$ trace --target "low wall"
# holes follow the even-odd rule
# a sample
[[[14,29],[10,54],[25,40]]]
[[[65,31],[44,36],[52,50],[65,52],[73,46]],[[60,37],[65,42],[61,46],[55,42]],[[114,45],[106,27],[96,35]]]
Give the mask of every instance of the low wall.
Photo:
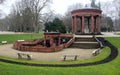
[[[73,37],[75,35],[71,34],[62,34],[59,36],[64,37]]]
[[[56,52],[62,50],[64,47],[64,45],[62,45],[55,47],[36,47],[26,46],[22,46],[22,44],[19,48],[15,48],[21,51],[25,51],[36,52],[47,52],[45,53],[50,52]]]
[[[75,42],[75,38],[70,39],[65,45],[65,48],[69,47],[71,44]]]
[[[39,39],[31,41],[28,41],[16,42],[13,44],[13,48],[17,50],[24,51],[37,52],[47,52],[45,53],[50,52],[56,52],[62,50],[62,49],[67,47],[71,45],[74,41],[73,34],[63,34],[59,35],[62,37],[66,37],[70,38],[68,37],[72,38],[66,43],[63,43],[58,46],[55,46],[47,47],[39,44],[44,41],[44,38]]]
[[[103,48],[103,44],[102,43],[97,37],[93,36],[97,42],[98,42],[100,47]]]

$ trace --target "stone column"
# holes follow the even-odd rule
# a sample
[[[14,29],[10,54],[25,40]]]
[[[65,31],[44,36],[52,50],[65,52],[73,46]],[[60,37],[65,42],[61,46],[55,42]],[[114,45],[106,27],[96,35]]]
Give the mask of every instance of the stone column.
[[[90,32],[90,18],[87,18],[88,24],[89,34]]]
[[[94,16],[91,16],[91,32],[94,33]]]
[[[82,23],[81,28],[81,32],[84,33],[84,16],[82,16]]]
[[[46,35],[44,35],[44,46],[46,46]]]
[[[97,30],[99,34],[101,31],[100,22],[101,24],[100,17],[99,15],[98,18],[98,27],[97,25],[98,28]]]
[[[80,18],[80,32],[82,32],[82,17],[78,17]]]
[[[60,34],[58,37],[58,47],[60,44]]]
[[[98,26],[97,21],[97,17],[95,17],[94,20],[94,33],[98,32],[97,31],[97,26],[98,28],[97,24]]]
[[[74,33],[76,33],[77,25],[77,17],[75,15],[74,20]]]
[[[72,16],[72,33],[74,33],[74,16]]]
[[[72,18],[72,33],[75,33],[76,31],[76,27],[77,23],[76,25],[77,21],[76,23],[77,18],[78,17],[74,16]]]
[[[52,46],[52,36],[49,36],[50,42],[50,46]]]
[[[53,36],[50,36],[50,47],[53,46]]]

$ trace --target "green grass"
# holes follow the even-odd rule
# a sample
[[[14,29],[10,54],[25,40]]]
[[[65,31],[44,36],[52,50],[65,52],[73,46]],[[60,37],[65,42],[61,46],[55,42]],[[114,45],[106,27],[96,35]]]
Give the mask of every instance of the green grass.
[[[26,66],[20,65],[10,64],[2,62],[0,62],[0,75],[120,75],[120,70],[119,72],[120,66],[120,55],[118,55],[118,57],[112,61],[108,63],[97,65],[93,66],[79,67],[74,67],[64,68],[56,67],[58,68],[52,67],[36,67]],[[93,58],[83,61],[80,62],[90,62],[97,61],[101,59],[103,59],[107,56],[108,56],[110,52],[108,47],[104,48],[101,54]],[[120,41],[119,43],[120,38],[118,37],[107,37],[106,39],[110,41],[113,45],[117,47],[120,53]],[[71,63],[77,63],[78,61],[74,62]],[[10,59],[13,60],[17,60],[15,59]],[[18,59],[17,61],[19,61]],[[26,60],[25,62],[27,62]],[[33,62],[35,62],[34,60]],[[56,63],[55,61],[54,63]],[[66,61],[65,63],[67,63]]]
[[[2,41],[7,41],[8,43],[12,43],[18,40],[33,40],[33,39],[41,38],[43,36],[43,33],[40,33],[40,34],[0,34],[0,42]],[[0,44],[2,44],[0,43]]]

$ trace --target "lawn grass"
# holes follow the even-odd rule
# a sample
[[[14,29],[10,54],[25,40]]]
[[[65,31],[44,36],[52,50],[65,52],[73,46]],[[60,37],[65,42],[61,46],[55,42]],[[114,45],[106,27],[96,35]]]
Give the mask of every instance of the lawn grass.
[[[43,37],[43,33],[39,33],[39,34],[33,34],[31,33],[31,34],[0,34],[0,42],[2,41],[7,41],[8,43],[12,43],[18,40],[33,40],[33,39],[37,39]],[[1,43],[0,43],[1,44]]]
[[[79,67],[73,67],[65,68],[55,67],[57,68],[53,67],[35,67],[20,65],[10,64],[2,62],[0,62],[0,75],[120,75],[120,70],[119,72],[120,66],[120,55],[118,55],[117,58],[112,61],[108,63],[97,65],[93,66]],[[120,38],[118,37],[106,37],[106,39],[110,41],[112,44],[118,48],[120,54],[120,41],[119,43]],[[106,57],[104,57],[106,55],[109,54],[109,48],[105,47],[107,48],[102,49],[105,50],[105,55],[101,56],[103,55],[101,55],[97,56],[94,58],[86,60],[87,63],[88,61],[91,62],[94,60],[98,60]]]

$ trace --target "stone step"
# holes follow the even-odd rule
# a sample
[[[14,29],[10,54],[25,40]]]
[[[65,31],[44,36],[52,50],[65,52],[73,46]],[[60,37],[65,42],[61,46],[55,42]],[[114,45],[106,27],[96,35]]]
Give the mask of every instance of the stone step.
[[[86,43],[91,44],[98,44],[98,42],[94,42],[90,41],[92,42],[75,42],[73,43],[84,44]]]
[[[89,42],[90,43],[86,42],[82,42],[80,43],[76,42],[74,43],[69,47],[72,48],[79,48],[88,49],[92,49],[99,48],[99,44],[96,42],[91,43]]]
[[[99,45],[97,41],[92,37],[75,37],[75,42],[69,47],[73,48],[77,48],[90,49],[99,48]]]
[[[75,38],[75,41],[89,41],[87,42],[92,41],[97,41],[93,38],[91,38],[87,37],[89,38],[85,37],[86,38],[81,37],[79,38]]]

